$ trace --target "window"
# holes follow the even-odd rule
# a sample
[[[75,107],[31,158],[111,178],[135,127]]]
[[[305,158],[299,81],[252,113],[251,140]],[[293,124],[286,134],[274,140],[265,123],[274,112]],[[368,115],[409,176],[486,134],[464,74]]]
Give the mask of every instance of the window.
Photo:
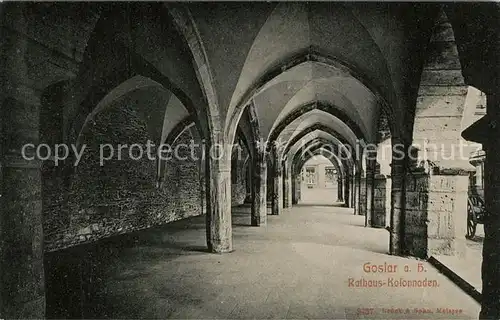
[[[334,167],[325,167],[325,182],[327,183],[331,183],[335,182],[336,175],[336,171]]]
[[[316,183],[316,168],[314,167],[307,167],[306,170],[306,183],[309,185],[315,185]]]

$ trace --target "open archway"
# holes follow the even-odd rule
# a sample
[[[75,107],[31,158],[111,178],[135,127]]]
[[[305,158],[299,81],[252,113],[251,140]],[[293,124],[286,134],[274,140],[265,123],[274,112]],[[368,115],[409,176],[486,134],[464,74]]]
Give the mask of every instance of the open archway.
[[[323,265],[326,255],[343,253],[342,268],[335,268],[336,276],[345,280],[347,271],[360,267],[353,250],[372,261],[379,259],[403,262],[399,255],[436,258],[468,251],[471,239],[464,239],[472,190],[484,204],[484,246],[467,265],[482,277],[481,318],[500,319],[499,214],[500,158],[498,150],[500,66],[499,5],[491,3],[238,3],[136,3],[2,3],[2,62],[0,138],[0,314],[8,318],[115,318],[202,317],[231,318],[243,314],[253,317],[335,318],[327,301],[336,301],[337,277],[323,277],[332,264]],[[330,191],[324,198],[345,202],[345,206],[298,206],[297,190],[312,190],[302,184],[304,162],[321,155],[331,160],[315,171],[338,180],[336,184],[314,181]],[[431,300],[416,288],[399,292],[402,299],[437,307],[454,289],[443,280]],[[297,284],[284,309],[271,293],[267,302],[261,299],[270,284],[289,283],[290,273]],[[453,159],[452,150],[465,139],[477,144],[462,148],[462,159]],[[470,319],[478,313],[467,301],[454,300]],[[390,299],[365,290],[357,302]],[[197,252],[232,253],[233,229],[236,254],[223,259]],[[312,314],[303,302],[310,298],[324,314]],[[255,299],[224,303],[251,291]],[[164,160],[156,153],[161,143],[169,147]],[[484,152],[469,157],[468,150],[481,144]],[[123,295],[122,284],[135,289],[133,295]],[[388,231],[390,257],[384,256]],[[268,278],[264,270],[283,270]],[[226,273],[235,267],[241,271],[235,277]],[[469,170],[479,170],[475,183]],[[246,209],[239,219],[235,207]],[[241,265],[241,256],[252,263]]]
[[[334,205],[338,203],[343,203],[342,199],[337,198],[339,192],[338,188],[339,184],[338,183],[340,173],[339,173],[331,160],[320,154],[318,154],[305,161],[298,171],[300,176],[300,204],[319,205]]]

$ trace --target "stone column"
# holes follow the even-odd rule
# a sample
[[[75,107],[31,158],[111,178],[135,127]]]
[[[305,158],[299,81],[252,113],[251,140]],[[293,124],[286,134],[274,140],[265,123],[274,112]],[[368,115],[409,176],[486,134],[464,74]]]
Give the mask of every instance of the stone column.
[[[15,25],[18,32],[6,32],[2,40],[4,52],[4,76],[6,80],[3,86],[1,101],[1,128],[3,139],[1,149],[0,182],[1,186],[0,195],[1,212],[0,217],[0,273],[1,278],[0,295],[0,318],[45,318],[45,300],[43,252],[44,235],[43,230],[41,164],[38,160],[25,160],[22,155],[22,148],[25,144],[32,143],[36,146],[39,142],[40,92],[30,84],[26,61],[27,53],[27,43],[23,8],[23,4],[10,3],[4,7],[4,15]],[[26,156],[34,157],[34,149],[27,149]]]
[[[386,180],[385,176],[377,173],[374,177],[373,198],[373,214],[372,227],[380,228],[384,228],[386,225],[386,198],[387,200],[386,191]]]
[[[360,185],[359,198],[358,205],[359,203],[359,210],[358,215],[361,215],[366,216],[367,212],[367,190],[366,177],[361,177],[360,181]]]
[[[389,228],[390,228],[391,214],[391,197],[392,183],[391,176],[386,176],[386,181],[385,186],[386,184],[385,193],[385,226]]]
[[[277,155],[273,151],[272,156],[274,157],[273,162],[273,186],[272,209],[272,215],[281,215],[283,207],[283,203],[282,172],[282,165],[281,160],[279,160]]]
[[[500,93],[487,95],[487,111],[488,127],[483,129],[484,135],[483,149],[486,153],[484,167],[484,187],[485,205],[487,214],[484,220],[484,224],[485,238],[483,244],[482,283],[482,298],[480,319],[500,319],[500,276],[500,254],[499,254],[500,242],[500,148],[498,148],[498,141],[500,137]]]
[[[232,232],[231,209],[231,161],[224,158],[227,158],[226,153],[230,146],[225,144],[222,150],[216,150],[215,146],[210,152],[207,161],[210,167],[208,171],[210,176],[209,183],[209,191],[207,202],[208,206],[207,223],[207,243],[209,251],[215,253],[223,253],[232,251]],[[222,156],[219,152],[223,152]]]
[[[403,254],[417,257],[425,259],[427,254],[427,221],[428,201],[429,175],[425,172],[423,168],[418,168],[414,167],[408,172],[405,181],[405,200],[403,222],[402,226],[404,238],[404,249]]]
[[[342,202],[344,201],[343,196],[344,191],[343,190],[343,180],[341,176],[339,175],[337,179],[338,187],[337,203],[338,202]]]
[[[292,189],[291,184],[292,186],[291,171],[291,166],[289,165],[285,162],[284,168],[283,189],[283,204],[284,208],[290,208],[292,205]]]
[[[294,187],[293,198],[293,204],[298,204],[300,200],[301,196],[301,178],[302,178],[300,173],[298,173],[297,175],[296,173],[293,183]]]
[[[207,208],[208,208],[207,201],[207,181],[206,168],[207,170],[206,159],[207,155],[205,153],[205,148],[200,148],[199,173],[200,186],[201,202],[201,206],[202,214],[206,215],[208,211]]]
[[[267,166],[266,155],[264,150],[257,150],[255,153],[255,158],[253,162],[253,171],[254,175],[252,183],[252,192],[251,225],[256,226],[267,225]]]
[[[345,207],[349,207],[350,197],[350,178],[349,173],[346,173],[344,180],[345,185],[344,188],[344,203]]]
[[[427,174],[424,168],[413,168],[407,175],[405,190],[405,213],[404,234],[405,254],[425,259],[432,255],[451,255],[464,257],[466,245],[465,243],[467,208],[468,172],[463,170],[436,168],[437,174]]]
[[[290,208],[291,208],[293,204],[292,201],[292,186],[294,182],[292,177],[291,170],[287,179],[288,187],[288,202],[287,207]]]
[[[361,173],[360,171],[356,171],[354,179],[354,199],[355,197],[354,206],[354,213],[355,215],[359,215],[360,209],[360,205],[359,203],[360,199],[361,177]]]
[[[375,165],[374,161],[369,161],[366,173],[366,211],[365,226],[369,226],[370,227],[372,226],[373,214],[373,199],[374,177],[374,165]]]
[[[393,159],[391,165],[391,179],[392,181],[391,188],[390,225],[389,229],[390,235],[390,254],[395,255],[401,255],[404,245],[403,240],[403,227],[404,221],[402,221],[405,205],[405,188],[404,184],[405,180],[405,174],[406,170],[405,159]]]
[[[244,203],[248,204],[248,203],[252,204],[253,202],[253,198],[252,194],[254,179],[255,174],[255,170],[254,166],[250,165],[248,165],[245,174],[245,187],[246,193],[244,201]]]
[[[353,208],[355,208],[355,204],[356,200],[355,195],[356,195],[355,191],[354,176],[351,174],[349,174],[349,184],[350,206],[348,207]]]
[[[467,208],[468,186],[468,172],[460,170],[442,170],[441,168],[439,175],[431,175],[429,183],[429,192],[427,208],[427,246],[427,256],[436,255],[452,255],[465,257],[466,241],[465,237],[467,225]]]

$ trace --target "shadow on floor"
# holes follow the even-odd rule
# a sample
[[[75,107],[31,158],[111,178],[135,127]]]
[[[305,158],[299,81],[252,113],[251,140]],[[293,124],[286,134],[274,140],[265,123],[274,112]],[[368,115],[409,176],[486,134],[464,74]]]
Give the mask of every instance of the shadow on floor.
[[[107,291],[106,281],[110,274],[116,274],[118,268],[125,267],[120,263],[127,254],[142,263],[149,261],[170,261],[175,259],[179,256],[208,253],[207,247],[203,244],[181,243],[175,235],[187,229],[205,232],[205,216],[198,216],[177,221],[161,226],[126,234],[115,236],[90,243],[44,254],[44,260],[46,291],[46,317],[50,319],[81,318],[104,318],[113,313],[108,309],[110,305],[105,299]],[[134,260],[127,267],[133,266],[129,277],[135,278],[142,275],[140,268],[134,269]],[[134,254],[130,251],[139,251]]]
[[[53,252],[46,253],[44,257],[46,286],[46,317],[50,319],[79,318],[102,318],[114,313],[106,309],[110,306],[104,299],[107,290],[105,280],[110,273],[117,273],[113,269],[118,265],[121,258],[132,250],[140,250],[140,261],[168,261],[173,260],[180,256],[209,253],[205,243],[188,243],[180,241],[176,234],[188,229],[205,233],[205,216],[198,216],[177,221],[161,226],[126,234],[119,235],[93,242]],[[251,207],[248,203],[243,205],[232,208],[232,216],[233,226],[251,227],[250,217]],[[132,274],[139,276],[141,271]]]
[[[180,260],[189,259],[194,265],[199,261],[213,259],[212,255],[207,253],[205,231],[205,216],[197,216],[170,223],[165,225],[105,239],[99,241],[45,254],[46,302],[46,317],[50,319],[101,318],[139,318],[145,315],[135,309],[147,309],[149,293],[137,285],[149,288],[155,285],[155,281],[146,283],[144,279],[148,279],[159,270],[166,268],[176,268]],[[232,219],[235,229],[233,236],[236,242],[251,236],[258,241],[264,241],[288,247],[290,243],[330,245],[353,248],[365,248],[356,238],[345,238],[336,233],[352,223],[352,215],[348,209],[340,209],[330,213],[331,208],[315,207],[304,205],[301,210],[287,211],[281,216],[268,216],[274,222],[264,229],[250,227],[250,218],[251,206],[246,204],[232,208]],[[161,294],[169,297],[169,304],[165,308],[174,308],[176,303],[185,304],[195,298],[179,294],[169,287],[162,287]],[[299,231],[306,222],[317,227],[320,233],[305,234]],[[170,279],[160,278],[164,281],[184,285],[184,280],[175,278]],[[373,246],[369,251],[382,253],[382,247]],[[332,231],[324,227],[331,223],[338,225]],[[163,318],[168,318],[170,311],[166,310]],[[286,230],[291,228],[292,231],[281,232],[283,226]],[[319,220],[311,212],[318,213]],[[194,305],[199,303],[193,300]]]

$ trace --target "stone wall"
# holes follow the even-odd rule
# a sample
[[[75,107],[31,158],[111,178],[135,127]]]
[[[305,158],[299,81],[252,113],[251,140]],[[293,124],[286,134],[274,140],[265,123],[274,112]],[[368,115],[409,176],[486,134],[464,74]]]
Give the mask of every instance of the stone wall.
[[[76,167],[64,170],[49,164],[44,165],[43,180],[45,251],[52,251],[120,234],[156,226],[187,217],[202,214],[202,197],[200,169],[200,162],[190,156],[191,152],[188,148],[179,148],[179,158],[186,156],[186,160],[172,159],[168,161],[164,175],[164,180],[159,180],[157,172],[157,160],[151,160],[145,155],[139,158],[137,153],[131,154],[139,160],[130,159],[127,148],[123,150],[121,161],[116,156],[101,166],[99,162],[99,144],[109,143],[116,148],[118,144],[131,145],[135,143],[145,145],[149,137],[147,126],[138,112],[128,105],[119,105],[97,115],[94,120],[94,124],[84,130],[82,142],[87,146],[80,162]],[[187,129],[175,142],[189,144],[193,136]]]

